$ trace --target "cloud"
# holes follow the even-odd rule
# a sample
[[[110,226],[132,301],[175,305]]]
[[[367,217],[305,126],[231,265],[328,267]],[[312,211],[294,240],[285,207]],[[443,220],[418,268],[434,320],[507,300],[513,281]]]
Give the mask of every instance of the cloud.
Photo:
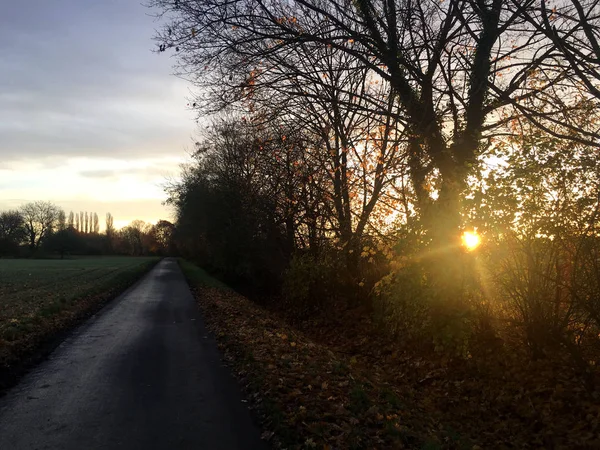
[[[0,18],[0,53],[3,57],[0,75],[0,158],[5,161],[32,158],[88,156],[135,158],[161,155],[167,151],[181,152],[194,128],[191,113],[185,108],[188,85],[183,81],[170,75],[172,59],[151,52],[154,23],[138,0],[104,0],[100,2],[89,0],[29,0],[26,8],[22,2],[10,2],[3,6]]]
[[[114,214],[116,223],[123,225],[137,218],[154,224],[157,220],[170,217],[170,211],[162,203],[167,199],[163,187],[168,177],[177,177],[179,164],[185,159],[164,156],[160,158],[127,160],[103,158],[75,158],[64,160],[60,167],[46,168],[36,160],[29,163],[21,161],[6,163],[6,167],[0,167],[0,211],[16,208],[27,202],[38,200],[52,201],[67,211],[95,211],[102,217],[108,212]]]
[[[115,223],[124,224],[136,219],[152,222],[169,216],[169,210],[161,204],[166,197],[162,187],[167,177],[178,173],[178,164],[185,158],[195,127],[192,113],[186,109],[189,85],[171,74],[172,59],[151,52],[155,23],[139,0],[28,0],[2,3],[0,17],[0,54],[2,58],[0,74],[0,210],[14,208],[33,200],[50,200],[68,211],[95,211],[102,217],[109,211],[115,216]]]
[[[107,169],[103,169],[105,170],[86,170],[79,172],[80,175],[84,177],[91,178],[112,178],[116,176],[117,172],[113,170]]]
[[[117,169],[107,168],[109,169],[85,169],[78,172],[80,176],[85,178],[108,179],[116,179],[120,177],[129,176],[137,177],[141,180],[151,180],[164,179],[174,172],[178,170],[179,161],[168,161],[165,163],[159,165],[155,163],[149,163],[145,160],[142,160],[141,163],[147,163],[140,167],[125,167]]]

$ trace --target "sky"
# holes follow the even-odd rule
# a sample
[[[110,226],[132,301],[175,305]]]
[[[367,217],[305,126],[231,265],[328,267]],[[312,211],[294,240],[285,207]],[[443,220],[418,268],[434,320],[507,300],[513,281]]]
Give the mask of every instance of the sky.
[[[166,199],[162,187],[168,178],[177,178],[179,164],[186,160],[196,128],[193,113],[187,109],[187,98],[191,95],[189,84],[171,74],[174,61],[168,55],[153,53],[156,44],[152,41],[154,30],[161,26],[139,0],[21,0],[2,2],[0,17],[0,210],[15,208],[26,202],[38,200],[52,201],[65,210],[96,212],[102,219],[108,211],[115,217],[115,225],[122,226],[135,219],[152,222],[172,216],[170,210],[161,203]]]

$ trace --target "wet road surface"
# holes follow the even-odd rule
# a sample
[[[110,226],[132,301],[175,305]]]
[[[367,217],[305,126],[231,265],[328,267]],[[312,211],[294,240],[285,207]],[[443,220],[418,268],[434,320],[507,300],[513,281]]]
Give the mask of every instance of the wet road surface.
[[[43,362],[0,400],[0,450],[59,449],[64,450],[123,449],[215,449],[264,449],[260,434],[243,402],[238,386],[228,371],[221,364],[215,341],[208,335],[189,289],[175,260],[165,258],[137,284],[78,329]]]

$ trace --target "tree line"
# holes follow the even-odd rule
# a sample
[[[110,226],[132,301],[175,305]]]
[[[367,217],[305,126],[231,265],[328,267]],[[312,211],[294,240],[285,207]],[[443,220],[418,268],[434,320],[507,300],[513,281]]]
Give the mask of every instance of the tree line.
[[[168,187],[169,202],[176,211],[175,241],[182,253],[201,262],[234,283],[278,295],[286,309],[302,319],[343,301],[367,305],[389,331],[419,344],[465,356],[483,332],[496,336],[517,335],[535,357],[565,348],[584,372],[600,356],[600,300],[598,221],[599,193],[600,13],[593,0],[560,0],[549,6],[545,0],[359,0],[352,2],[341,0],[152,0],[165,24],[156,36],[159,52],[173,51],[177,58],[176,72],[198,88],[190,107],[213,122],[201,132],[191,162],[183,169],[181,179]],[[479,251],[467,252],[460,238],[465,231],[477,231],[484,241]]]
[[[73,213],[73,211],[70,211],[67,219],[66,226],[72,228],[78,232],[87,234],[90,233],[96,233],[96,234],[100,232],[100,225],[99,218],[97,213],[90,213],[82,211],[78,213]]]
[[[62,259],[65,255],[98,254],[151,255],[165,255],[172,251],[171,238],[173,226],[170,222],[162,220],[153,225],[137,220],[118,230],[114,226],[114,218],[110,212],[106,214],[104,233],[100,233],[100,223],[98,214],[85,212],[75,213],[71,211],[68,215],[58,205],[45,201],[35,201],[23,205],[17,209],[0,212],[0,256],[33,256],[37,257],[58,254]]]

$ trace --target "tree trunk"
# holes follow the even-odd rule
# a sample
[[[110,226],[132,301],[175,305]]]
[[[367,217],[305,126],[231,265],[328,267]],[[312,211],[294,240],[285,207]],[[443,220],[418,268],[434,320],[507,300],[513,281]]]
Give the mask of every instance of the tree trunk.
[[[296,245],[295,244],[295,221],[293,216],[290,213],[286,219],[286,251],[288,255],[292,255],[294,253]]]

